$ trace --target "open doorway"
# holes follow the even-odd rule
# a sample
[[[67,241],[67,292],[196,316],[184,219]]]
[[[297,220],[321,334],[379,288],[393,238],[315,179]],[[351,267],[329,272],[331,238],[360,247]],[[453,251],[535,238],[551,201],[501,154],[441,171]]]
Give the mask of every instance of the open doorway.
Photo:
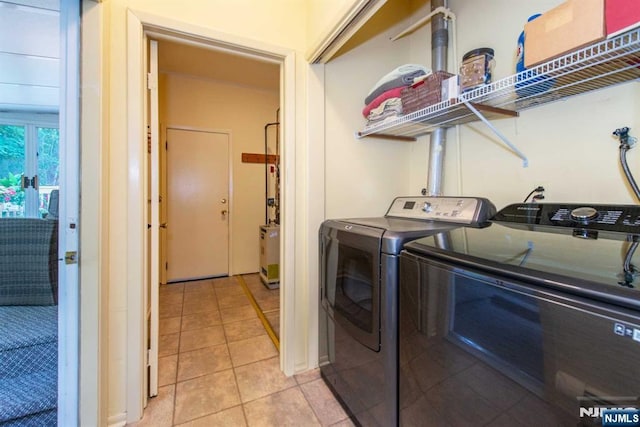
[[[207,277],[259,272],[259,226],[264,224],[263,212],[266,206],[264,164],[243,161],[243,154],[264,153],[264,125],[273,121],[280,104],[280,64],[269,62],[201,46],[160,39],[158,43],[158,79],[160,138],[161,200],[174,200],[185,208],[160,204],[161,223],[168,225],[160,231],[167,236],[160,262],[170,274],[166,277],[161,276],[161,283]],[[190,209],[201,209],[205,212],[190,212],[189,218],[196,219],[200,213],[210,218],[202,221],[203,226],[221,222],[228,227],[228,240],[223,232],[216,233],[217,243],[209,248],[209,264],[218,266],[212,269],[197,265],[188,266],[190,271],[171,273],[175,262],[185,265],[178,257],[180,251],[174,251],[171,247],[175,237],[171,231],[180,225],[174,221],[187,222],[178,216],[181,210],[189,209],[187,205],[192,198],[205,199],[211,204],[199,204]],[[202,161],[202,173],[197,176],[189,176],[194,173],[196,158],[184,158],[185,150],[192,153],[196,150],[205,150],[198,157],[210,157]],[[212,179],[221,189],[209,184]],[[204,257],[199,263],[208,263]]]
[[[128,206],[126,244],[129,249],[128,282],[132,285],[127,287],[128,324],[127,391],[127,420],[134,421],[140,418],[147,391],[144,387],[144,376],[147,351],[144,338],[145,324],[145,289],[142,284],[146,283],[148,254],[146,250],[148,177],[146,168],[145,155],[147,148],[146,108],[147,90],[146,80],[147,74],[146,55],[149,37],[157,40],[170,39],[184,43],[200,45],[280,64],[280,89],[282,128],[282,201],[281,260],[291,260],[281,264],[280,273],[281,314],[280,331],[281,338],[280,367],[285,374],[292,375],[296,369],[295,323],[296,311],[294,302],[296,298],[293,286],[295,274],[294,254],[295,248],[295,205],[296,183],[293,178],[295,174],[296,94],[296,55],[293,51],[212,31],[156,16],[129,11],[127,17],[127,111],[128,173],[127,199],[131,202]]]
[[[149,170],[150,194],[158,187],[157,209],[155,196],[151,196],[148,212],[158,212],[158,221],[150,218],[151,242],[157,225],[159,247],[149,246],[150,256],[159,252],[159,281],[166,290],[174,283],[183,283],[185,288],[192,285],[188,282],[216,277],[237,276],[247,292],[258,294],[259,298],[252,298],[256,310],[262,311],[261,303],[269,303],[270,321],[261,312],[264,325],[274,334],[272,324],[280,331],[279,290],[270,289],[268,301],[259,289],[252,288],[253,278],[259,276],[261,265],[261,226],[265,225],[264,211],[275,206],[263,189],[275,186],[266,171],[279,171],[276,143],[268,144],[264,137],[265,125],[279,119],[281,64],[227,52],[207,46],[161,38],[157,41],[149,38],[150,73],[158,77],[149,86],[150,162]],[[163,354],[163,348],[154,349],[155,335],[153,316],[160,316],[163,305],[161,300],[157,314],[149,316],[150,354],[149,392],[152,397],[155,390],[154,361],[158,367],[167,365],[162,358],[154,359],[154,354]],[[154,286],[151,282],[149,302],[154,300]],[[157,171],[154,171],[154,153],[157,149]],[[154,265],[147,276],[153,280]],[[276,310],[272,302],[277,299]]]

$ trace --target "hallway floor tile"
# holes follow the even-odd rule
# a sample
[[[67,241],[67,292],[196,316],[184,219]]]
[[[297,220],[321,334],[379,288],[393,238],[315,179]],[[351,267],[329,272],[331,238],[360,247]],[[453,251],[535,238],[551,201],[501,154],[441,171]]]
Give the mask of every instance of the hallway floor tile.
[[[142,420],[130,425],[138,427],[157,427],[188,426],[192,427],[239,426],[255,427],[260,426],[354,426],[320,377],[319,370],[312,370],[287,378],[280,370],[278,351],[236,277],[229,277],[160,286],[159,395],[149,400]],[[256,301],[266,304],[262,309],[274,328],[279,330],[279,300],[277,294],[268,290],[261,284],[258,274],[242,276]]]

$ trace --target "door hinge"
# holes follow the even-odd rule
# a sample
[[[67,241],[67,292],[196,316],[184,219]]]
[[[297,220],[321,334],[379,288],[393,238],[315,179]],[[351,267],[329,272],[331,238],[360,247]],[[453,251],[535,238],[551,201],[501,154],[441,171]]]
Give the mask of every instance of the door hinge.
[[[165,269],[168,270],[168,262],[166,262],[165,265]]]
[[[65,264],[77,264],[78,261],[77,256],[77,251],[68,251],[66,252],[65,253]]]
[[[148,368],[150,365],[151,353],[151,349],[147,349],[146,356],[146,363],[145,363]]]
[[[150,90],[157,89],[157,80],[154,74],[152,73],[148,73],[147,76],[147,88]]]
[[[168,141],[165,141],[165,150],[168,151]]]

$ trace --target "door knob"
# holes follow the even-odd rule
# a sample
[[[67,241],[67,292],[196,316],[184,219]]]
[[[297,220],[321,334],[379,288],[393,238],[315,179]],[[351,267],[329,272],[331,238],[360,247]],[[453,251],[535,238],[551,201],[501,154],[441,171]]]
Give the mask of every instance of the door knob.
[[[227,210],[222,210],[221,213],[223,216],[226,216],[228,212]]]
[[[167,223],[161,223],[159,227],[162,228],[166,229],[167,227]]]
[[[221,203],[225,204],[227,202],[226,198],[222,198],[221,201]]]

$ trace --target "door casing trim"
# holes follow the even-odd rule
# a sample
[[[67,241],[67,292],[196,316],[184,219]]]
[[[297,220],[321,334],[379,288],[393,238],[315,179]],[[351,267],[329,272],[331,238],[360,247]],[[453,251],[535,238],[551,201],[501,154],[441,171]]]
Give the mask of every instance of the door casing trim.
[[[281,223],[280,332],[281,337],[280,368],[288,377],[295,373],[295,337],[299,335],[303,326],[296,327],[296,295],[294,287],[296,272],[294,260],[298,258],[295,245],[296,205],[296,58],[295,51],[278,47],[159,16],[130,9],[127,12],[127,112],[126,116],[127,140],[127,237],[126,287],[127,291],[126,386],[126,398],[127,422],[133,422],[142,418],[144,393],[143,386],[144,352],[143,332],[144,324],[144,297],[142,284],[146,278],[146,215],[146,172],[145,168],[146,142],[145,115],[146,109],[146,86],[145,81],[146,39],[151,36],[194,43],[281,64],[281,76],[280,91],[282,125],[282,168]]]

